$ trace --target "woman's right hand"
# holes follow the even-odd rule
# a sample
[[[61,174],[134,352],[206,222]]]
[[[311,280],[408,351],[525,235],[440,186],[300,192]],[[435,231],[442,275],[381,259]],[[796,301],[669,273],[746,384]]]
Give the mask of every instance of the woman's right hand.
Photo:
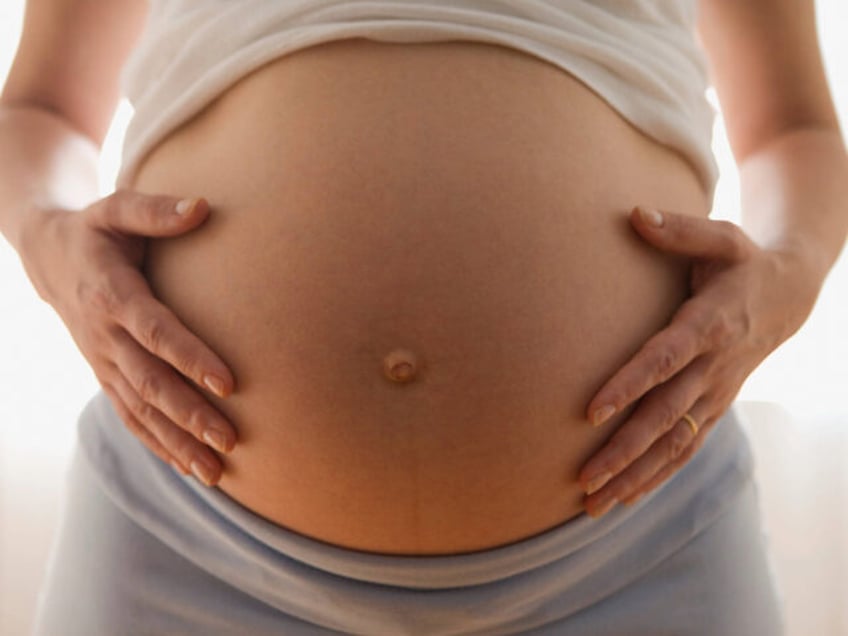
[[[211,486],[219,481],[223,464],[207,444],[222,452],[231,451],[237,438],[234,427],[218,412],[200,391],[206,388],[222,398],[232,393],[234,381],[227,365],[154,296],[141,271],[149,237],[175,236],[195,229],[207,218],[210,208],[204,199],[193,199],[181,205],[176,197],[148,195],[121,189],[82,210],[47,209],[33,210],[26,217],[19,248],[22,264],[40,297],[57,311],[124,423],[153,453],[185,474],[190,470],[204,483]]]

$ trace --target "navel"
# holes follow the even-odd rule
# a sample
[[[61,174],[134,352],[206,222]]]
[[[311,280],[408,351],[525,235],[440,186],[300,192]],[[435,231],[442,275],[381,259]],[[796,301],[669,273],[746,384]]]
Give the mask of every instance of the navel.
[[[385,356],[383,360],[383,368],[384,374],[390,381],[401,383],[407,383],[412,381],[416,376],[419,370],[420,364],[416,355],[412,352],[406,349],[395,349]]]

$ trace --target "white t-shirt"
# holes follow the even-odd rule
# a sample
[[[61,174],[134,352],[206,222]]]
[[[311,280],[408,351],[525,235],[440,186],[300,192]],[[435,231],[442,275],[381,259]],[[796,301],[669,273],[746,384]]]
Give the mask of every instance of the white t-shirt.
[[[395,43],[458,40],[478,41],[504,45],[537,56],[569,72],[595,91],[628,121],[655,140],[678,151],[692,163],[710,197],[719,173],[711,147],[714,110],[706,98],[708,79],[705,60],[695,36],[696,0],[354,0],[151,0],[146,29],[121,74],[123,92],[136,111],[125,136],[118,186],[127,183],[141,158],[168,133],[186,121],[243,76],[278,57],[321,42],[356,37]]]

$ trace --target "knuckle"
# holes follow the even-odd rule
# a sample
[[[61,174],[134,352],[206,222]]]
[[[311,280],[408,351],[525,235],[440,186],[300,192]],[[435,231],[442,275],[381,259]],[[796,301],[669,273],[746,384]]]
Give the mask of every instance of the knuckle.
[[[138,400],[133,406],[133,410],[139,420],[146,422],[154,422],[158,413],[156,409],[149,403],[143,400]]]
[[[655,363],[655,371],[657,381],[661,381],[669,377],[675,371],[678,359],[678,355],[675,349],[668,345],[662,346],[657,345],[654,353]]]
[[[716,312],[707,328],[705,340],[712,347],[722,347],[732,340],[734,336],[734,330],[731,318],[724,312]]]
[[[184,428],[189,431],[197,437],[200,437],[205,429],[205,418],[202,407],[194,406],[187,410],[182,420]]]
[[[197,352],[193,354],[180,348],[172,353],[171,358],[175,367],[184,375],[189,378],[201,378],[203,365],[200,361],[202,356],[202,352]]]
[[[137,328],[139,336],[143,345],[151,351],[159,351],[162,346],[166,331],[166,327],[162,318],[156,315],[149,314],[141,316],[137,319]]]
[[[680,457],[690,444],[691,440],[691,432],[685,423],[676,427],[669,433],[668,452],[669,460],[674,461]]]
[[[669,464],[668,470],[669,476],[680,470],[691,458],[694,453],[691,443],[682,453]]]
[[[656,417],[662,431],[669,431],[679,419],[678,410],[666,401],[661,401],[656,406]]]
[[[679,308],[674,317],[678,342],[681,346],[686,345],[689,349],[702,346],[708,334],[715,312],[715,307],[710,307],[707,311],[701,303],[690,301],[685,303]]]
[[[160,394],[161,388],[161,383],[158,374],[152,371],[145,371],[138,379],[135,388],[142,400],[143,407],[139,405],[139,408],[152,408],[149,403],[153,401]]]
[[[116,316],[120,314],[123,300],[118,292],[113,280],[109,276],[104,276],[95,284],[81,282],[77,287],[77,297],[81,300],[84,305],[89,305],[109,316]]]

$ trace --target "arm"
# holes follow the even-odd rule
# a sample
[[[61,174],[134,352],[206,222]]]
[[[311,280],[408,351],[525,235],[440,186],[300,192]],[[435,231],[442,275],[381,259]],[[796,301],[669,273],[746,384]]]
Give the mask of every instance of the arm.
[[[822,280],[837,258],[848,232],[848,161],[835,109],[831,98],[818,45],[813,0],[699,0],[698,30],[709,62],[710,73],[720,100],[730,144],[739,168],[744,226],[748,234],[761,246],[790,246],[809,262]],[[810,202],[821,203],[812,208]]]
[[[813,0],[701,0],[698,27],[727,124],[728,134],[740,171],[744,230],[731,223],[666,212],[642,217],[635,208],[630,219],[636,232],[655,247],[691,258],[690,298],[682,304],[667,327],[648,340],[639,351],[600,388],[587,407],[588,419],[599,425],[638,400],[635,410],[582,469],[579,478],[587,493],[586,506],[591,515],[603,515],[617,501],[631,504],[669,478],[691,458],[732,402],[748,375],[778,346],[799,329],[811,311],[825,277],[842,248],[848,228],[848,160],[824,74],[817,43]]]
[[[146,3],[142,0],[109,0],[78,2],[71,0],[30,0],[26,6],[23,31],[14,62],[0,96],[0,230],[14,248],[18,251],[26,212],[36,206],[74,208],[93,201],[97,194],[97,162],[100,148],[119,99],[118,74],[143,25]]]
[[[10,74],[0,97],[0,230],[16,251],[39,296],[57,311],[124,423],[153,452],[185,473],[190,469],[206,484],[215,484],[221,473],[221,461],[206,444],[226,453],[233,448],[235,430],[196,388],[208,388],[224,398],[232,391],[233,380],[227,366],[154,297],[141,272],[148,236],[177,236],[202,224],[210,210],[201,198],[180,207],[175,197],[145,195],[122,190],[98,201],[97,162],[100,148],[119,98],[119,73],[143,26],[147,0],[30,0],[26,7],[23,35]]]

